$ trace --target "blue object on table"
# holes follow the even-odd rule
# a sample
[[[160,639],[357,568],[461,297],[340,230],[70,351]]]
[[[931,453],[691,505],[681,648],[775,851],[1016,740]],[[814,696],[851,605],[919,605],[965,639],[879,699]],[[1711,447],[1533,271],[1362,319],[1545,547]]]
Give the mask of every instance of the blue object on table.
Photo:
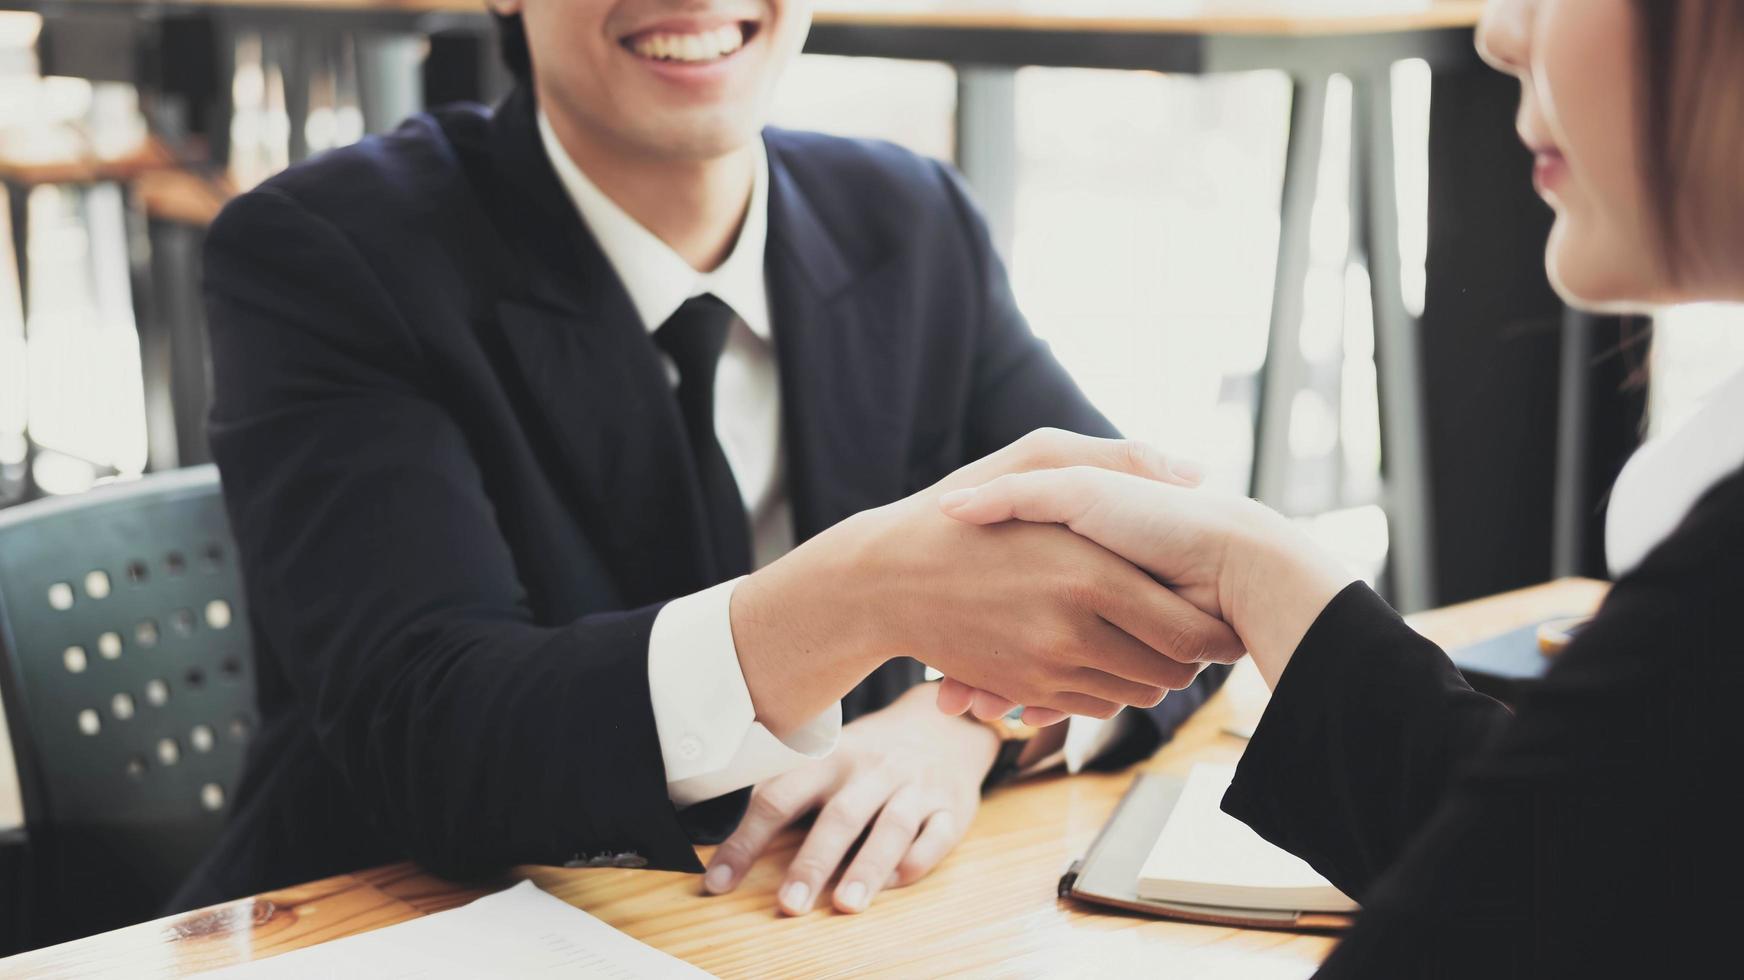
[[[1537,634],[1542,622],[1530,625],[1465,646],[1449,650],[1449,656],[1473,688],[1505,702],[1513,703],[1535,681],[1547,672],[1554,659],[1543,654],[1539,648]],[[1543,622],[1549,622],[1566,617],[1554,617]]]

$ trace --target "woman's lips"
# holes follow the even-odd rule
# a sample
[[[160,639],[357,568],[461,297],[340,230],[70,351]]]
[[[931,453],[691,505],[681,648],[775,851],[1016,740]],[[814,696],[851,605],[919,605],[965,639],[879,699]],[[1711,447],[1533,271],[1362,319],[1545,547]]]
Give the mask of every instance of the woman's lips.
[[[1534,185],[1540,195],[1550,197],[1565,181],[1568,174],[1568,164],[1561,152],[1554,148],[1542,148],[1535,150],[1533,174]]]

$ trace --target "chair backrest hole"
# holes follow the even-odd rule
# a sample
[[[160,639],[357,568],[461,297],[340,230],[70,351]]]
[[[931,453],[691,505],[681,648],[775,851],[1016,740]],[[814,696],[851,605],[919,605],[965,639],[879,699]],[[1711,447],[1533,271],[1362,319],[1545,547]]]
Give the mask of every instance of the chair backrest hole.
[[[190,667],[185,674],[185,679],[189,687],[197,689],[203,686],[205,679],[204,671],[198,667]]]
[[[217,783],[207,783],[202,788],[200,794],[201,805],[207,810],[214,812],[219,811],[224,806],[224,792],[222,786]]]
[[[122,654],[122,640],[119,634],[111,631],[100,634],[98,638],[97,647],[100,655],[106,660],[117,660]]]
[[[72,586],[65,582],[57,582],[50,585],[47,591],[47,599],[51,608],[60,611],[64,611],[71,608],[74,602],[74,594]]]
[[[155,646],[159,638],[159,631],[157,623],[153,620],[148,619],[140,622],[135,628],[134,633],[136,642],[139,646],[149,648]]]
[[[191,729],[189,738],[191,747],[197,752],[204,753],[211,751],[216,742],[216,736],[212,728],[205,724],[198,724]]]
[[[229,734],[232,739],[239,742],[244,741],[249,737],[251,727],[248,717],[241,715],[237,715],[229,723]]]
[[[221,661],[220,670],[226,680],[235,680],[241,677],[243,670],[242,661],[234,656],[227,656]]]
[[[88,660],[85,650],[78,646],[69,646],[63,653],[63,663],[67,672],[75,674],[82,673],[88,665]]]
[[[135,755],[127,759],[125,770],[128,776],[136,780],[143,779],[148,769],[148,764],[143,756]]]
[[[109,596],[111,589],[111,582],[107,573],[102,570],[93,570],[85,576],[85,590],[87,595],[94,599],[103,599]]]
[[[129,583],[136,585],[141,584],[147,580],[149,574],[148,567],[145,562],[136,559],[129,562],[126,567],[126,573]]]
[[[171,551],[165,557],[165,567],[170,575],[179,575],[186,571],[187,565],[185,556],[180,551]]]
[[[226,629],[232,621],[232,612],[230,606],[225,600],[215,599],[207,603],[205,610],[205,617],[207,625],[214,629]]]
[[[215,570],[224,563],[224,549],[216,543],[212,543],[205,546],[202,551],[202,556],[208,571]]]
[[[77,716],[78,727],[82,734],[89,736],[96,736],[101,730],[101,721],[97,711],[93,709],[87,708],[81,710]]]
[[[175,611],[170,618],[173,631],[181,636],[187,636],[192,634],[197,622],[194,612],[190,609],[182,608]]]
[[[159,763],[165,766],[175,765],[179,760],[181,755],[179,743],[175,739],[166,737],[159,740],[156,746],[156,753]]]
[[[111,711],[116,720],[130,720],[135,714],[135,703],[130,693],[122,692],[114,695],[111,700]]]
[[[147,702],[156,707],[163,707],[169,699],[169,689],[167,683],[163,680],[155,679],[148,680],[144,688],[144,692]]]

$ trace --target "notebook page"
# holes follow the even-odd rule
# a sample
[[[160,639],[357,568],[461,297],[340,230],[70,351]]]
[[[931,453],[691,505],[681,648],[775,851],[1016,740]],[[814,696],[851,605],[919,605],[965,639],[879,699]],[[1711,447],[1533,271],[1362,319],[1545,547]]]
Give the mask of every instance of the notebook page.
[[[711,975],[634,939],[525,881],[456,909],[203,975],[247,980],[320,976],[365,976],[389,978],[467,978],[490,976],[597,978],[604,980],[640,980],[646,978],[707,978]]]
[[[1216,895],[1227,901],[1229,889],[1252,889],[1257,892],[1276,891],[1326,890],[1330,897],[1339,895],[1326,879],[1305,862],[1266,841],[1245,825],[1222,811],[1219,805],[1233,778],[1234,766],[1201,764],[1194,767],[1178,801],[1140,872],[1141,893],[1156,897],[1147,883],[1166,881],[1211,887],[1198,889],[1199,901],[1212,901]],[[1334,898],[1333,907],[1347,904]],[[1183,893],[1180,901],[1194,901]]]

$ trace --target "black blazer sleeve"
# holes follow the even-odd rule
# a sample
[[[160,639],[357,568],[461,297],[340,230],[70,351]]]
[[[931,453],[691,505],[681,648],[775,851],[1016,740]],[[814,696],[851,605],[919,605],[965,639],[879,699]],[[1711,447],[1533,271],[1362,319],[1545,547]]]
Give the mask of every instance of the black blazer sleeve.
[[[1119,431],[1098,411],[1054,357],[1047,344],[1035,335],[1019,308],[1005,268],[994,247],[985,222],[957,173],[939,164],[975,265],[977,280],[973,283],[980,313],[967,424],[968,454],[964,464],[996,451],[1035,429],[1051,427],[1099,437],[1119,437]],[[1150,754],[1217,690],[1229,674],[1228,666],[1210,665],[1187,689],[1173,692],[1155,707],[1141,711],[1146,723],[1130,725],[1094,764],[1097,769],[1120,768]]]
[[[430,396],[443,379],[431,376],[391,297],[343,233],[284,193],[269,189],[244,196],[224,211],[208,238],[206,283],[216,386],[210,433],[247,579],[256,629],[270,635],[293,694],[308,706],[321,748],[380,830],[438,873],[466,875],[521,862],[557,863],[601,853],[637,853],[656,867],[701,871],[667,791],[648,689],[645,648],[657,605],[554,626],[534,624],[465,431]],[[685,822],[732,822],[743,795],[685,812]]]
[[[1520,705],[1517,715],[1469,689],[1441,651],[1412,631],[1365,586],[1353,586],[1333,601],[1309,631],[1284,674],[1222,805],[1265,837],[1301,856],[1364,905],[1358,925],[1324,967],[1327,976],[1574,976],[1681,975],[1736,922],[1741,854],[1732,802],[1742,741],[1734,720],[1744,678],[1734,610],[1744,585],[1744,482],[1735,477],[1708,495],[1676,534],[1616,586],[1594,621]]]

